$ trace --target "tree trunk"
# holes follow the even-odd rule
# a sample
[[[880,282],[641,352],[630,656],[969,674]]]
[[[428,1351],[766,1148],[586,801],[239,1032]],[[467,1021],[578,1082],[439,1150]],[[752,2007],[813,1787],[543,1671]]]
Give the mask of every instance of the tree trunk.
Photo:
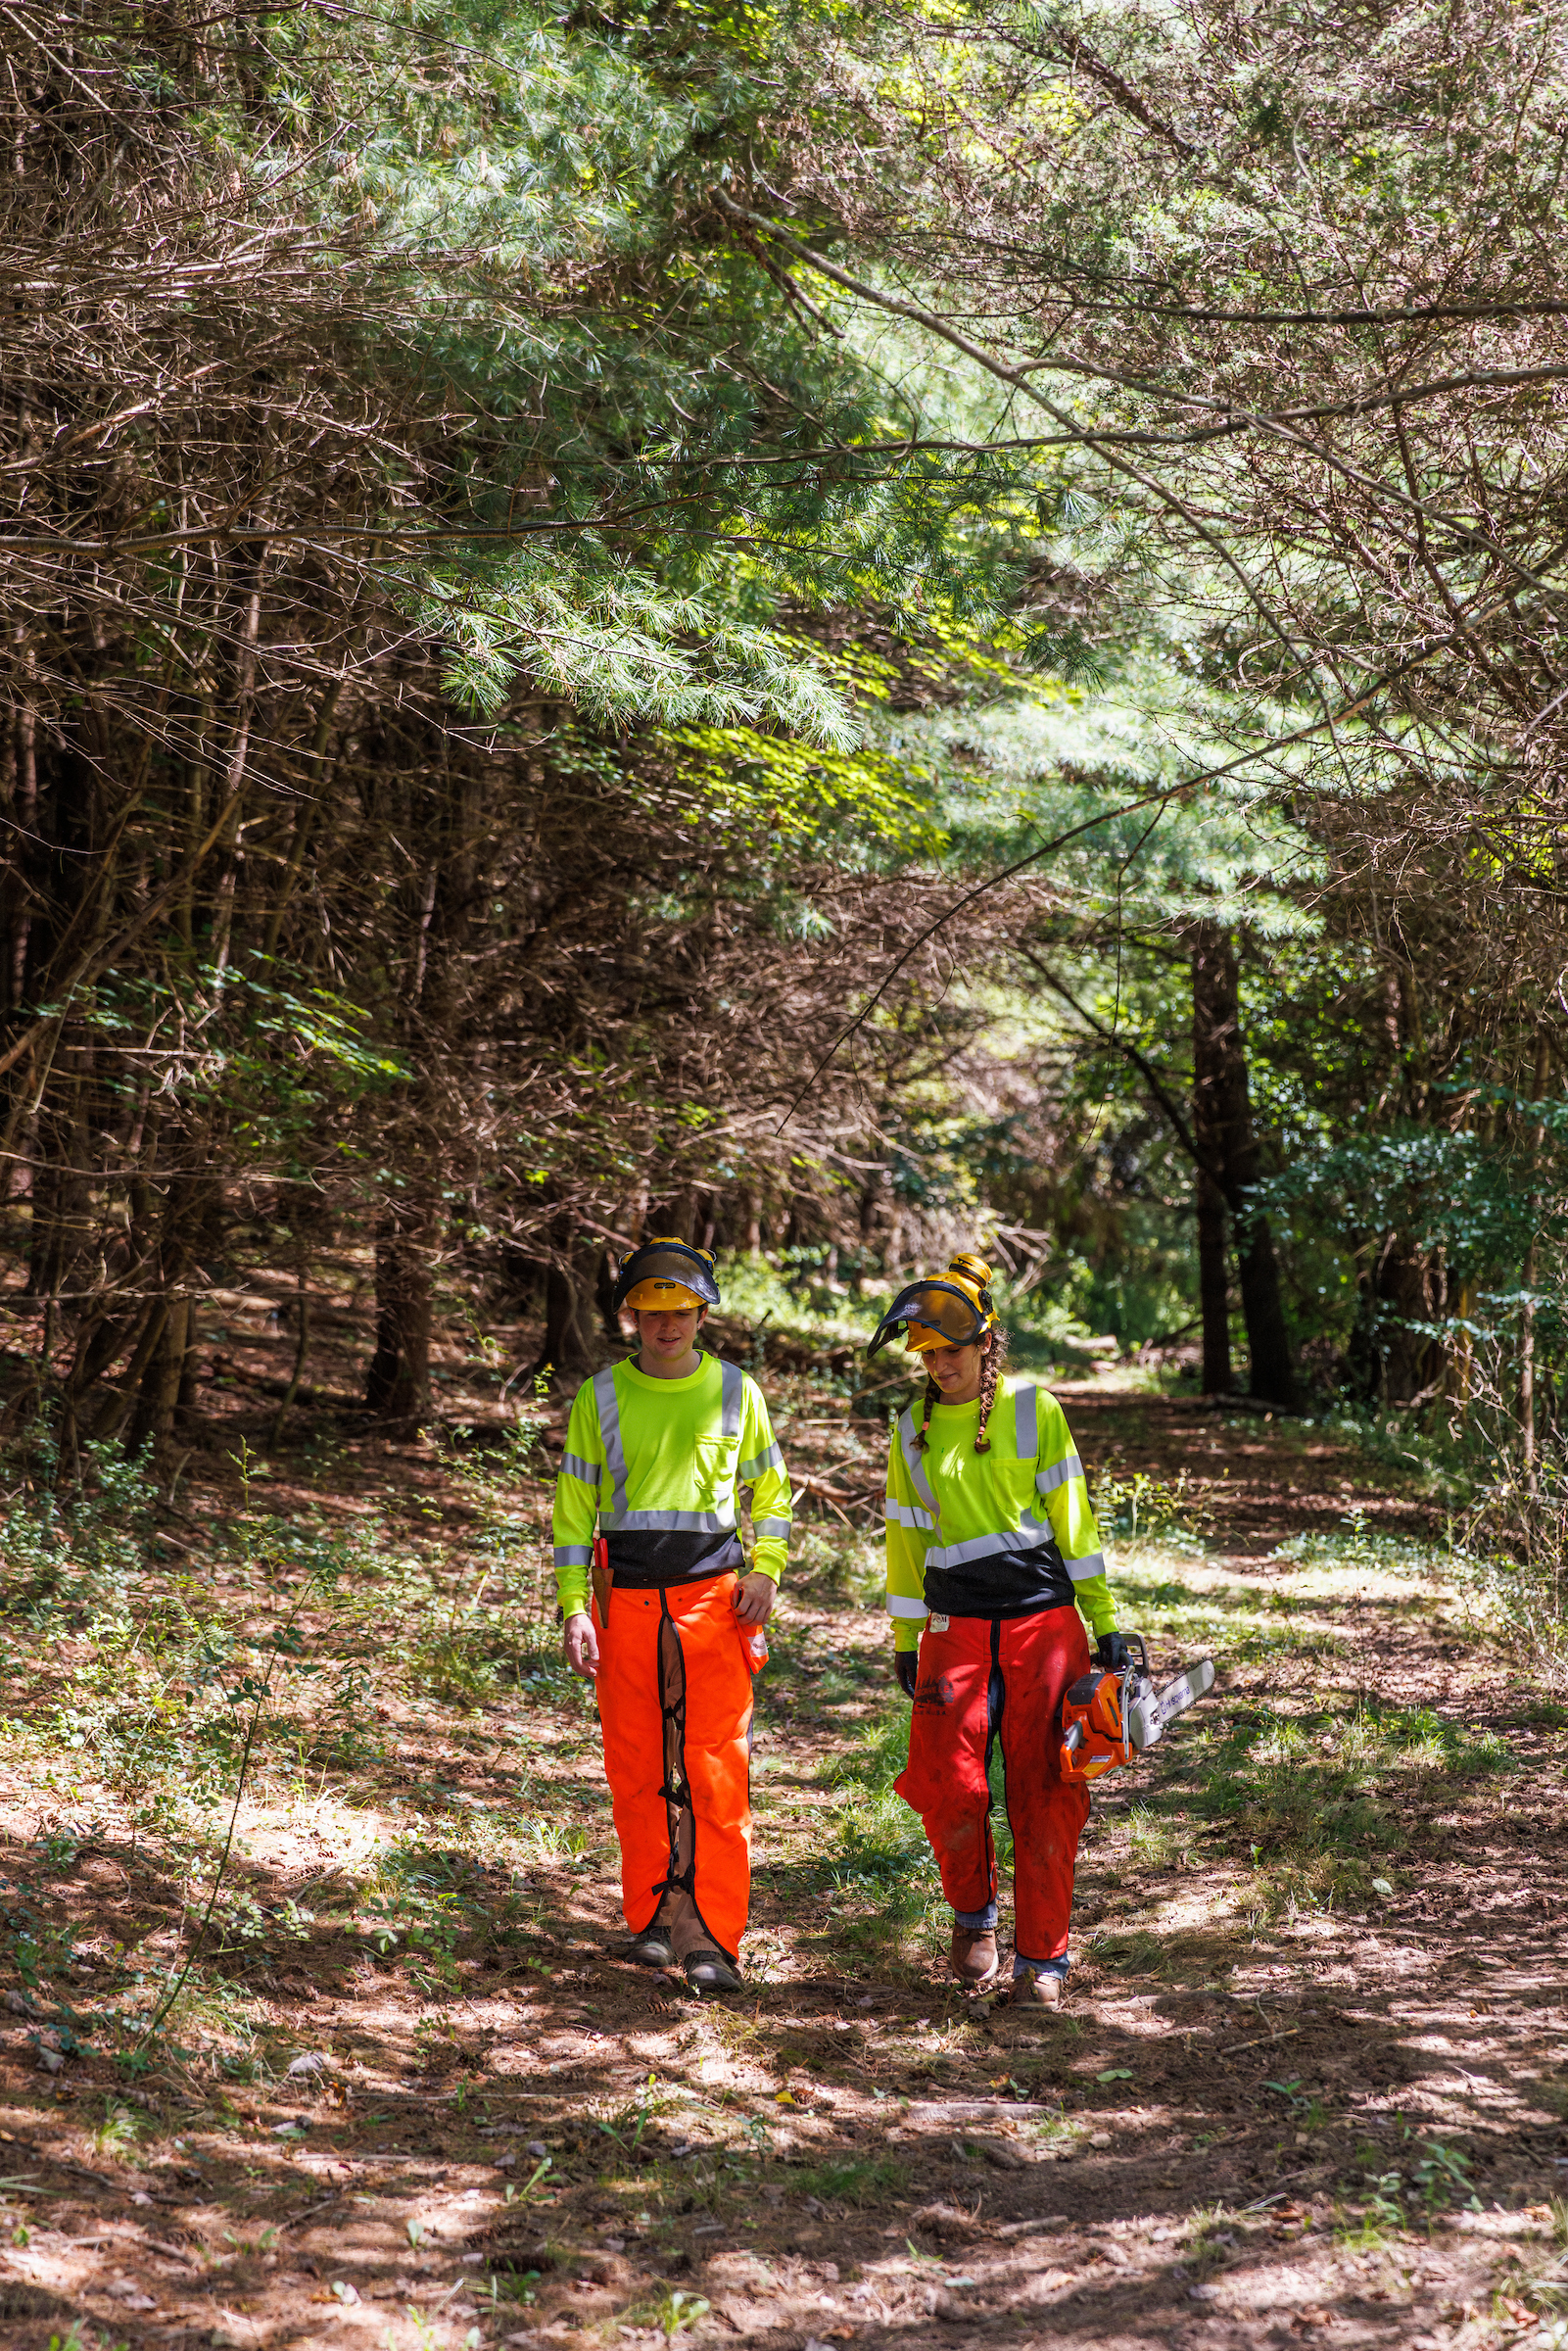
[[[1538,1236],[1533,1230],[1523,1260],[1521,1274],[1521,1319],[1518,1395],[1521,1463],[1527,1490],[1535,1494],[1539,1487],[1535,1385],[1535,1328],[1533,1292],[1538,1272]],[[1539,1104],[1544,1097],[1550,1070],[1550,1047],[1544,1030],[1537,1035],[1533,1099]],[[1544,1134],[1544,1121],[1533,1127],[1531,1142],[1532,1174],[1540,1154]],[[1532,1213],[1539,1219],[1542,1205],[1539,1193],[1531,1194]]]
[[[132,1459],[151,1438],[153,1443],[155,1465],[161,1465],[172,1429],[184,1365],[191,1315],[189,1299],[178,1297],[168,1300],[159,1339],[144,1369],[122,1449]]]
[[[1233,1385],[1229,1320],[1230,1307],[1226,1260],[1225,1212],[1223,1197],[1215,1180],[1202,1168],[1196,1173],[1196,1202],[1202,1341],[1202,1389],[1207,1396],[1228,1393]]]
[[[1413,1405],[1427,1400],[1442,1384],[1449,1368],[1441,1343],[1425,1328],[1448,1312],[1448,1277],[1440,1255],[1415,1249],[1398,1233],[1387,1235],[1362,1280],[1360,1310],[1349,1354],[1365,1401],[1382,1406]]]
[[[281,1445],[284,1429],[303,1378],[309,1348],[310,1330],[309,1301],[306,1270],[302,1265],[297,1273],[296,1296],[297,1336],[295,1353],[290,1378],[272,1424],[268,1448],[275,1450]]]
[[[618,1346],[622,1339],[619,1319],[613,1304],[616,1264],[607,1248],[597,1252],[594,1293],[594,1302],[604,1338],[611,1347]]]
[[[366,1376],[365,1403],[381,1418],[388,1436],[414,1438],[430,1409],[430,1348],[432,1325],[432,1279],[428,1253],[421,1234],[408,1223],[390,1217],[383,1223],[376,1246],[377,1345]]]
[[[546,1275],[546,1325],[543,1343],[533,1370],[579,1376],[595,1367],[597,1360],[592,1326],[599,1268],[585,1267],[580,1250],[568,1248],[561,1258],[551,1261]],[[599,1252],[598,1263],[602,1267],[603,1253]]]
[[[1251,1395],[1286,1409],[1298,1408],[1299,1391],[1267,1220],[1253,1208],[1251,1197],[1260,1175],[1260,1159],[1252,1124],[1246,1060],[1239,1020],[1237,967],[1229,936],[1216,923],[1206,921],[1194,927],[1191,950],[1194,1018],[1195,1129],[1209,1138],[1216,1181],[1232,1219],[1237,1247],[1242,1308],[1248,1336]]]
[[[134,1407],[150,1364],[154,1361],[162,1342],[168,1310],[167,1300],[156,1297],[150,1304],[119,1396],[112,1396],[107,1410],[96,1418],[92,1432],[96,1440],[107,1441],[115,1436]]]

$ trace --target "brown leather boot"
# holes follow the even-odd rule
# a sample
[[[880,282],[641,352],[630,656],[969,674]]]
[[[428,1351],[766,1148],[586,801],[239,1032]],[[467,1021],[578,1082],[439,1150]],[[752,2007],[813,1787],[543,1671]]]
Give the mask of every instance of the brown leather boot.
[[[1054,1973],[1029,1968],[1015,1980],[1012,1989],[1013,2001],[1020,2005],[1055,2009],[1061,2007],[1065,1988],[1063,1979]]]
[[[639,1964],[649,1968],[662,1969],[671,1966],[675,1956],[670,1934],[662,1922],[657,1918],[631,1942],[627,1955]]]
[[[994,1929],[970,1929],[955,1925],[950,1947],[950,1972],[966,1987],[974,1988],[986,1983],[995,1975],[998,1965],[998,1949]]]
[[[686,1956],[683,1964],[688,1986],[701,1996],[714,1996],[742,1990],[741,1977],[721,1952],[711,1948],[692,1951]]]

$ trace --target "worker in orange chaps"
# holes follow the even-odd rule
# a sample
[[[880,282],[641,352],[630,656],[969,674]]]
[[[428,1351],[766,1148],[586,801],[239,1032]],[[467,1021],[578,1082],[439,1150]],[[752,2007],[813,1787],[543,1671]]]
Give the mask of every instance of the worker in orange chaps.
[[[750,1863],[749,1737],[752,1714],[751,1679],[736,1633],[735,1606],[738,1580],[733,1572],[701,1583],[645,1592],[616,1590],[606,1626],[599,1627],[598,1694],[605,1762],[622,1860],[623,1906],[628,1921],[652,1918],[666,1883],[689,1887],[695,1911],[725,1955],[736,1955],[747,1919]]]
[[[705,1312],[720,1301],[710,1256],[670,1239],[646,1243],[624,1264],[614,1302],[636,1316],[640,1352],[585,1381],[573,1405],[555,1496],[555,1568],[569,1663],[596,1684],[607,1773],[622,1859],[623,1904],[636,1960],[659,1968],[678,1960],[699,1993],[736,1991],[749,1897],[749,1754],[753,1674],[767,1658],[764,1629],[786,1556],[791,1492],[759,1388],[739,1367],[696,1349]],[[740,1544],[736,1497],[740,1484],[751,1488],[753,1554],[749,1566]]]

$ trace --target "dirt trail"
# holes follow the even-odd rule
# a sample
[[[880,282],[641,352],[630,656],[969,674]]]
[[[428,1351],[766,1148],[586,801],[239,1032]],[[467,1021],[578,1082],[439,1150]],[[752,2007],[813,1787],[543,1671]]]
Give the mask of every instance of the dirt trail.
[[[68,1836],[13,1751],[8,1921],[68,1922],[98,1958],[8,1993],[15,2027],[0,2064],[0,2343],[368,2345],[751,2343],[766,2351],[928,2344],[1224,2347],[1269,2343],[1554,2344],[1568,2162],[1563,2037],[1564,1725],[1491,1647],[1469,1602],[1421,1561],[1422,1511],[1323,1433],[1124,1394],[1105,1380],[1064,1393],[1084,1459],[1202,1486],[1207,1527],[1119,1545],[1114,1581],[1162,1666],[1212,1649],[1221,1685],[1147,1766],[1098,1797],[1080,1869],[1075,1963],[1065,2012],[1041,2018],[964,1998],[941,1976],[942,1910],[885,1785],[898,1736],[870,1546],[805,1544],[760,1701],[756,1760],[757,1884],[744,1997],[713,2007],[619,1959],[612,1856],[591,1719],[548,1678],[475,1715],[411,1708],[394,1722],[387,1769],[247,1814],[248,1881],[265,1911],[343,1871],[417,1799],[425,1867],[441,1863],[429,1818],[541,1824],[526,1873],[453,1845],[452,1883],[492,1923],[441,1970],[403,1924],[383,1940],[309,1925],[234,1982],[270,2064],[244,2086],[166,2065],[138,2083],[60,2028],[132,1920],[173,1923],[182,1888],[112,1815]]]

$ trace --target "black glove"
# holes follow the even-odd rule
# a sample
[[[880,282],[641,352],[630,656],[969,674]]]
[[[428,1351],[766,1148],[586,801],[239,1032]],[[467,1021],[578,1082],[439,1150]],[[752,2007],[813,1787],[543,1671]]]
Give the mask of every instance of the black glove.
[[[893,1675],[900,1689],[912,1701],[916,1691],[919,1664],[918,1652],[894,1652],[893,1662]]]
[[[1097,1640],[1096,1653],[1099,1663],[1109,1672],[1121,1672],[1129,1663],[1129,1650],[1125,1639],[1119,1632],[1112,1631],[1100,1635]]]

